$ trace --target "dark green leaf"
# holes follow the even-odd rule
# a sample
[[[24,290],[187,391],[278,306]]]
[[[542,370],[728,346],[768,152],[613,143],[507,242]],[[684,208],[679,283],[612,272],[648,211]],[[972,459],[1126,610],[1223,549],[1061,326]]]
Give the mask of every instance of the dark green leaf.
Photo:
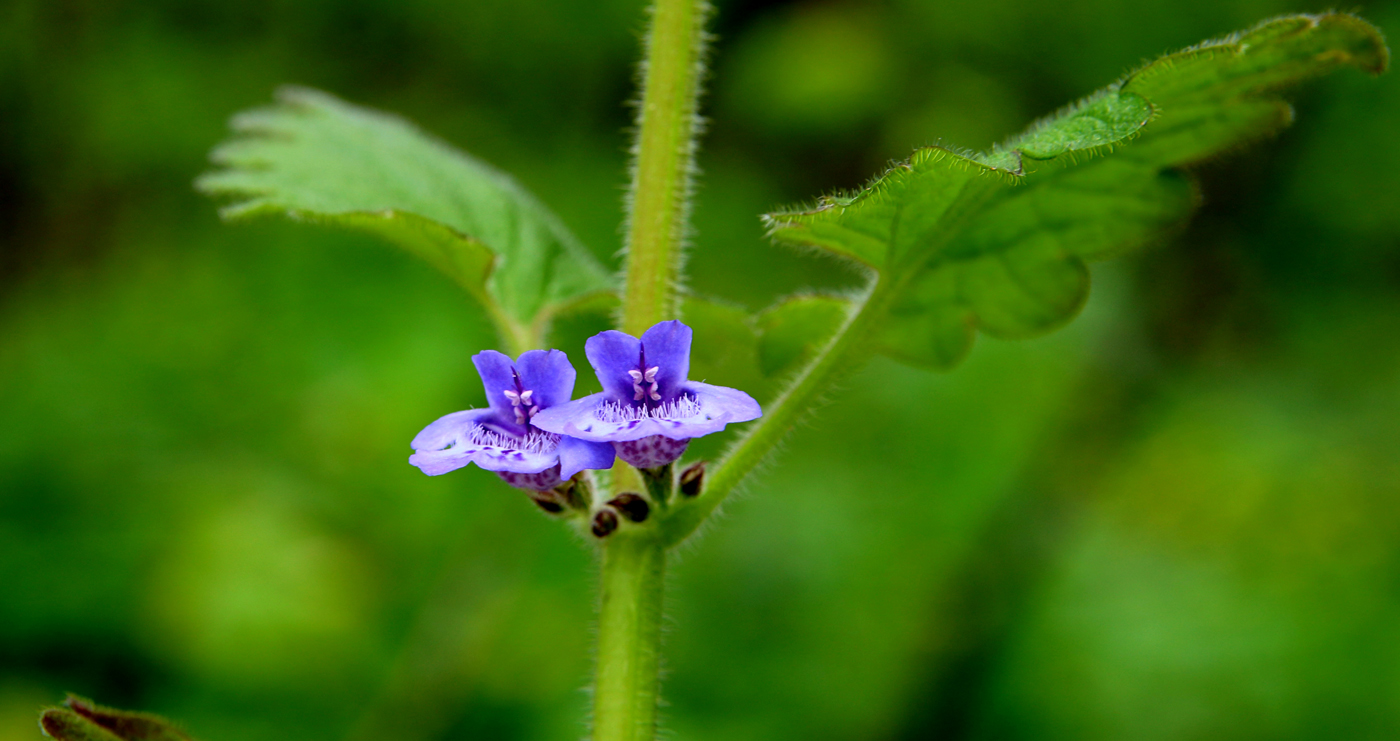
[[[509,176],[425,134],[402,119],[351,105],[313,89],[287,88],[278,93],[278,106],[242,113],[232,120],[235,137],[210,155],[222,169],[202,176],[196,186],[205,193],[237,199],[220,212],[228,219],[271,214],[367,231],[391,240],[441,269],[495,312],[523,326],[555,308],[610,289],[612,278],[546,208]]]
[[[945,369],[964,357],[978,328],[1000,337],[1023,337],[1043,333],[1073,318],[1088,296],[1087,263],[1155,239],[1188,214],[1196,198],[1191,182],[1175,170],[1265,136],[1291,121],[1291,108],[1272,93],[1280,87],[1348,65],[1378,73],[1387,66],[1388,53],[1376,28],[1353,16],[1337,13],[1276,19],[1249,31],[1163,57],[985,154],[965,156],[940,148],[924,148],[853,196],[823,198],[813,210],[771,214],[765,218],[775,239],[819,247],[874,268],[888,300],[877,346],[898,360]]]

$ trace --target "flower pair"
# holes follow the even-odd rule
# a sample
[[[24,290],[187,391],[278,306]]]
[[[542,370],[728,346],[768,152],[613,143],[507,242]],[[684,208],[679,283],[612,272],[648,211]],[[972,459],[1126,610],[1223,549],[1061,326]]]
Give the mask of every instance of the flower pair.
[[[510,485],[535,492],[549,492],[566,483],[580,470],[610,468],[616,455],[635,467],[647,469],[666,465],[681,457],[690,439],[720,431],[729,423],[749,421],[762,415],[760,407],[749,395],[737,390],[688,380],[692,330],[674,319],[652,326],[639,339],[618,331],[606,331],[589,339],[584,349],[604,391],[571,401],[576,374],[563,351],[529,350],[512,363],[509,357],[490,349],[472,357],[486,389],[489,407],[452,413],[430,424],[410,443],[416,452],[408,461],[430,475],[439,475],[473,463],[495,472]]]

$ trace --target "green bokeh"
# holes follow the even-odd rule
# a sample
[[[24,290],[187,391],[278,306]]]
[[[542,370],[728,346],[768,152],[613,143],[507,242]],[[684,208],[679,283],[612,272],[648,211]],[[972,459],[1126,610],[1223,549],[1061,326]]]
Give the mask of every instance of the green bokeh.
[[[640,0],[401,1],[13,0],[0,6],[0,741],[37,740],[36,709],[69,691],[178,718],[203,741],[561,739],[584,735],[594,568],[590,549],[492,477],[474,469],[431,480],[407,465],[408,439],[435,416],[482,402],[469,356],[493,341],[468,297],[423,264],[365,237],[276,222],[226,228],[190,186],[233,112],[267,102],[278,84],[305,83],[406,117],[514,175],[559,214],[602,261],[615,266]],[[1206,201],[1193,223],[1169,244],[1095,269],[1095,295],[1069,329],[1028,343],[980,340],[965,366],[941,376],[878,360],[840,390],[672,570],[665,721],[680,739],[1390,739],[1400,735],[1400,150],[1400,75],[1372,79],[1347,71],[1298,91],[1298,123],[1275,139],[1200,168]],[[693,291],[757,310],[793,290],[850,288],[860,277],[833,262],[767,245],[756,214],[862,182],[890,159],[933,141],[982,148],[1150,57],[1286,12],[1324,10],[1325,4],[1235,0],[740,3],[720,2],[689,283]],[[1363,2],[1359,12],[1399,38],[1400,4]]]

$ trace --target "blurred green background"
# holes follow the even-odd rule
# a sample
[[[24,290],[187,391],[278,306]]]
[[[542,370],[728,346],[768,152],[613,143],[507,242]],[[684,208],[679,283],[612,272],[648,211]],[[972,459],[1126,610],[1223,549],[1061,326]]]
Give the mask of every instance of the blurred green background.
[[[469,356],[493,341],[469,300],[427,266],[366,237],[277,222],[226,228],[190,186],[234,111],[267,102],[275,85],[295,81],[396,112],[520,177],[604,259],[615,263],[642,0],[6,0],[0,3],[0,741],[37,740],[36,710],[67,690],[176,717],[204,741],[566,739],[585,734],[593,570],[591,550],[490,475],[473,469],[431,480],[406,464],[409,439],[434,417],[483,402]],[[1201,167],[1204,207],[1172,242],[1095,269],[1095,297],[1072,327],[1039,341],[982,341],[957,372],[936,376],[877,359],[792,438],[784,454],[672,569],[666,722],[677,739],[1392,739],[1400,736],[1400,97],[1400,74],[1373,79],[1348,71],[1297,90],[1298,123],[1274,140]],[[845,267],[767,245],[755,214],[860,182],[919,143],[983,147],[1151,57],[1286,12],[1323,10],[1327,3],[1271,0],[752,2],[720,1],[689,285],[697,292],[757,309],[786,291],[855,285]],[[1356,4],[1392,38],[1400,37],[1400,3]]]

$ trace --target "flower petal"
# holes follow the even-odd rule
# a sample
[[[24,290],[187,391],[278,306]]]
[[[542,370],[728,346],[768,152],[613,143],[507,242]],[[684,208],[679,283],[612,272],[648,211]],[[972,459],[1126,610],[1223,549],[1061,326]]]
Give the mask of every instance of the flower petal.
[[[441,475],[466,466],[473,461],[472,452],[461,449],[454,448],[450,450],[417,452],[410,456],[409,463],[417,467],[429,476]]]
[[[689,381],[684,385],[682,397],[692,402],[660,406],[650,412],[656,416],[644,416],[629,404],[618,405],[604,393],[595,394],[542,411],[533,420],[535,426],[560,435],[598,442],[626,442],[658,434],[677,440],[703,436],[723,430],[727,424],[748,421],[761,416],[761,408],[749,395],[736,389]],[[631,414],[615,413],[620,409]]]
[[[674,399],[681,391],[681,386],[687,381],[692,338],[692,329],[676,319],[655,324],[643,334],[640,341],[647,368],[655,367],[659,369],[655,377],[658,387],[658,392],[664,400]]]
[[[479,445],[465,442],[456,446],[441,450],[415,452],[408,461],[430,476],[440,475],[474,463],[485,470],[519,473],[537,473],[558,465],[558,452],[537,453],[507,448]]]
[[[608,469],[614,464],[615,452],[611,444],[604,442],[591,442],[565,436],[560,438],[558,449],[558,456],[561,469],[560,475],[565,481],[583,469]]]
[[[490,427],[496,425],[496,415],[493,409],[477,409],[452,413],[437,420],[420,432],[411,443],[416,451],[408,461],[429,475],[436,476],[475,463],[486,470],[522,473],[536,473],[558,464],[558,453],[554,447],[533,451],[493,444],[483,444],[472,440],[472,431],[481,426]]]
[[[496,423],[511,430],[515,434],[523,433],[523,427],[515,422],[516,417],[515,408],[504,393],[507,389],[512,392],[516,390],[514,365],[508,356],[493,350],[485,350],[471,358],[482,380],[488,402],[491,408],[496,414]]]
[[[420,452],[441,450],[458,442],[468,440],[470,431],[476,426],[493,421],[494,411],[490,409],[472,409],[447,414],[425,427],[410,443],[411,447]]]
[[[546,452],[531,452],[517,449],[489,446],[477,446],[470,460],[485,470],[501,472],[502,471],[517,473],[538,473],[557,465],[559,461],[557,449]]]
[[[522,354],[514,365],[520,376],[523,387],[533,391],[532,402],[542,409],[569,401],[575,384],[576,372],[564,352],[557,350],[531,350]]]
[[[615,401],[631,400],[633,396],[633,382],[627,371],[637,370],[640,357],[641,342],[636,338],[616,330],[607,330],[586,340],[585,353],[607,395]]]
[[[597,421],[595,410],[610,400],[607,391],[593,394],[562,404],[543,409],[532,418],[532,424],[539,429],[569,437],[579,437],[586,440],[595,439],[564,430],[581,430],[585,427],[591,427],[592,423]]]
[[[685,384],[685,390],[693,395],[705,414],[718,418],[723,417],[727,423],[741,423],[762,417],[762,408],[749,394],[733,388],[692,381]]]

